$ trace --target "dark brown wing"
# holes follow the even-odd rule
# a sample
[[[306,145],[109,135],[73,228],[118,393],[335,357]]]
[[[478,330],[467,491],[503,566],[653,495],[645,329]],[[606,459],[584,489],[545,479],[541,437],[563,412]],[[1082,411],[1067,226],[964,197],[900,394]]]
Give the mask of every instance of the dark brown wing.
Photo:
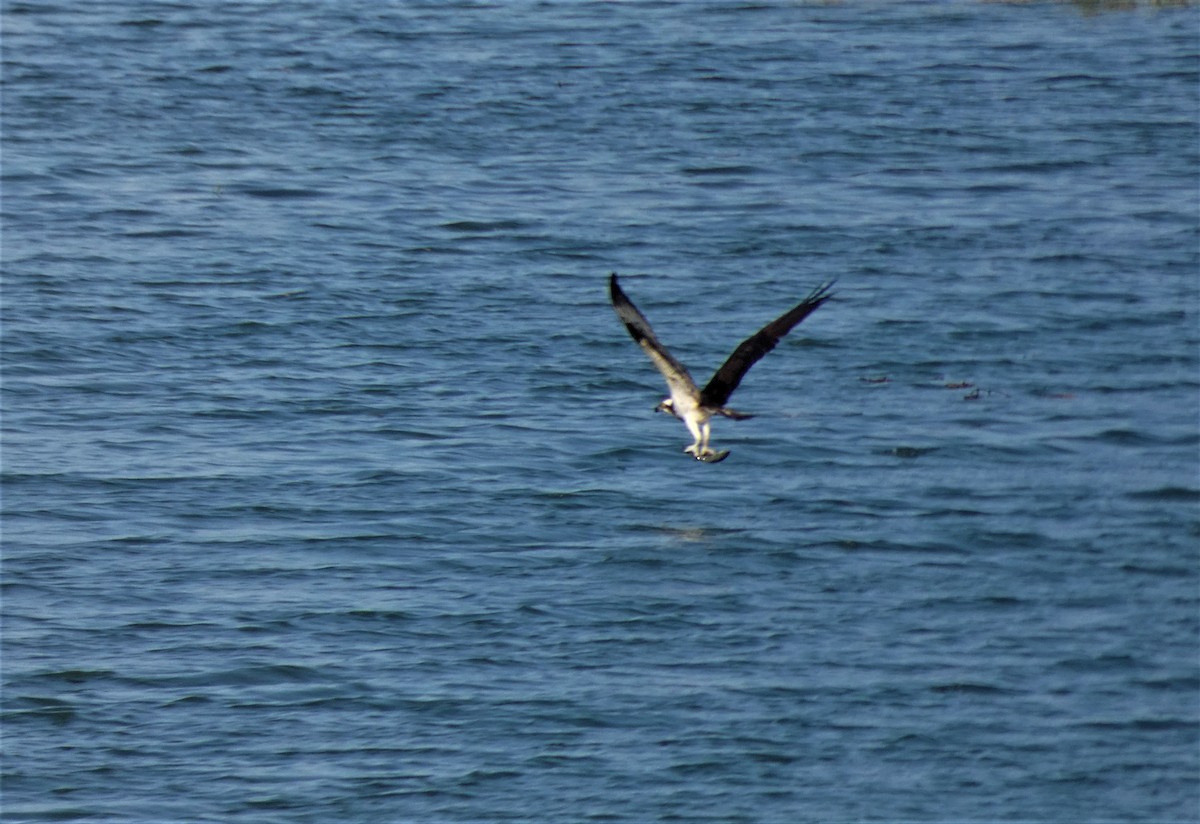
[[[616,273],[611,273],[609,289],[612,304],[617,315],[633,338],[647,354],[666,380],[672,397],[685,396],[695,399],[699,395],[699,390],[687,370],[658,340],[648,321],[619,286]]]
[[[723,407],[740,382],[753,365],[776,346],[779,340],[830,297],[830,290],[834,283],[830,282],[818,287],[806,298],[782,316],[768,324],[752,336],[741,343],[713,376],[701,393],[701,405],[708,407]]]

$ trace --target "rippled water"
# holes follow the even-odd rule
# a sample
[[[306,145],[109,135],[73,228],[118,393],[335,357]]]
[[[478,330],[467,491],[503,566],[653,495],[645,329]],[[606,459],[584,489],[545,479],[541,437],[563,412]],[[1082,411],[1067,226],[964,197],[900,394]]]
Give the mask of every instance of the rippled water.
[[[1197,9],[1096,4],[514,3],[46,3],[4,4],[3,819],[236,822],[1184,820],[1200,818],[1200,621],[1197,554],[1200,457]],[[838,293],[751,372],[734,401],[757,418],[715,423],[713,442],[733,455],[718,466],[688,460],[686,430],[652,410],[664,386],[606,304],[611,270],[700,380],[742,339],[828,278]]]

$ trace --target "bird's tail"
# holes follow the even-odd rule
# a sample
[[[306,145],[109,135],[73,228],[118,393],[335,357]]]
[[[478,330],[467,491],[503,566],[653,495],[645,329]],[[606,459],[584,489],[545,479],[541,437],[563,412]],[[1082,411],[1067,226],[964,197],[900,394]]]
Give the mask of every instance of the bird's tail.
[[[724,407],[716,409],[717,414],[736,420],[741,420],[753,418],[754,415]]]

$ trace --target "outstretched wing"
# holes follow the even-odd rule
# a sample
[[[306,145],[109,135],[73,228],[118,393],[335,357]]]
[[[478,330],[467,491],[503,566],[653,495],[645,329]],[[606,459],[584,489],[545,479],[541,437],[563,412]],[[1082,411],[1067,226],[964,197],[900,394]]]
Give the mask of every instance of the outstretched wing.
[[[739,345],[713,376],[700,395],[701,405],[708,407],[723,407],[744,376],[756,362],[775,347],[781,338],[828,299],[833,282],[818,286],[809,296],[786,313],[770,323]]]
[[[611,273],[609,287],[610,297],[614,310],[632,337],[647,354],[666,380],[673,398],[678,395],[696,398],[700,394],[697,386],[685,367],[660,343],[648,321],[619,286],[616,273]]]

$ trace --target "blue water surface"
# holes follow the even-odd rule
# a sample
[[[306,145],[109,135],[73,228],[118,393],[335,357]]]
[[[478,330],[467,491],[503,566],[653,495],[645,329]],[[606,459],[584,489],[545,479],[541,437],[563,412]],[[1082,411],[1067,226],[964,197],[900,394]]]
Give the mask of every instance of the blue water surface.
[[[1200,819],[1200,18],[1194,5],[1113,3],[502,2],[5,2],[3,9],[3,821],[239,822],[1194,821]],[[733,453],[720,465],[689,460],[685,428],[652,410],[666,387],[607,305],[611,270],[701,382],[741,340],[828,279],[837,293],[751,371],[733,402],[756,418],[714,423],[713,445]]]

